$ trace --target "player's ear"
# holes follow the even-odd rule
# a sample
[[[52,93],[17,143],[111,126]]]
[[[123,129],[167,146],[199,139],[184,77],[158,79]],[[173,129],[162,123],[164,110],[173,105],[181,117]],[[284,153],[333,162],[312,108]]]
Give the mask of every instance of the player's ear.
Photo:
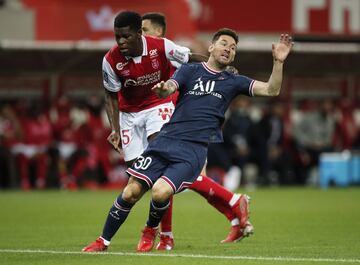
[[[211,53],[214,49],[214,44],[211,44],[208,49],[208,52]]]
[[[156,36],[159,37],[163,37],[163,32],[161,28],[159,27],[158,26],[155,30],[156,32]]]
[[[142,29],[140,29],[137,33],[138,37],[141,37],[142,33]]]

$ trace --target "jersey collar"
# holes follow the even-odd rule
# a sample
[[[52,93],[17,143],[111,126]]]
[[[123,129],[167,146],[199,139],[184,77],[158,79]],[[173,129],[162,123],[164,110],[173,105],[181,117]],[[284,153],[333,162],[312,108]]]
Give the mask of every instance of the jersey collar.
[[[217,74],[222,72],[223,71],[218,71],[210,68],[205,62],[202,62],[203,67],[210,73],[213,74]]]

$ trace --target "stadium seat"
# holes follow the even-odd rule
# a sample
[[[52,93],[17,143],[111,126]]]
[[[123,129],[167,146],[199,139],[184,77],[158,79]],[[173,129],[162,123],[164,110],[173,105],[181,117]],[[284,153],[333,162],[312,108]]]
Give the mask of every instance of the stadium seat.
[[[320,164],[319,168],[320,178],[320,188],[327,188],[330,184],[334,184],[337,186],[346,187],[352,182],[350,177],[351,173],[350,160],[351,162],[351,156],[350,152],[343,152],[339,153],[335,152],[333,153],[322,153],[320,157]]]

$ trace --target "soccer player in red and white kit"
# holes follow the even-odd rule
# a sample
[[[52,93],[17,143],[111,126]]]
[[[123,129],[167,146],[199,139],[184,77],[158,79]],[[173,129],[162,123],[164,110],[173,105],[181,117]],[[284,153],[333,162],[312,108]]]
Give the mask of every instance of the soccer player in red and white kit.
[[[226,238],[220,242],[222,243],[235,242],[250,234],[244,234],[239,222],[239,213],[240,195],[234,194],[223,187],[206,176],[205,166],[199,177],[189,188],[189,189],[193,190],[203,196],[211,205],[224,214],[231,223],[232,224],[230,232]],[[143,35],[164,38],[166,30],[166,19],[164,15],[160,13],[147,13],[142,16],[142,29]],[[169,250],[173,248],[174,243],[172,231],[172,201],[167,211],[160,222],[161,226],[160,241],[155,249],[162,250]],[[253,229],[250,223],[246,222],[247,229],[247,233],[252,232]],[[175,104],[179,92],[177,92],[172,96]],[[244,200],[246,196],[241,199]],[[172,64],[176,66],[178,64]],[[247,218],[243,219],[247,221]],[[246,203],[245,201],[241,203]]]
[[[128,167],[145,150],[149,141],[155,137],[164,123],[168,122],[174,109],[172,98],[160,99],[151,89],[156,83],[168,79],[173,71],[172,63],[177,64],[186,63],[192,56],[188,48],[180,46],[165,38],[155,38],[142,35],[141,28],[142,20],[139,14],[129,11],[123,11],[116,16],[114,22],[114,31],[117,44],[108,51],[103,60],[103,81],[105,88],[105,100],[106,110],[112,131],[107,140],[120,152],[119,144],[121,140],[124,157]],[[133,201],[128,201],[119,194],[110,210],[102,234],[96,241],[82,250],[86,252],[105,251],[110,243],[110,241],[122,224],[120,216],[127,215],[133,205]],[[228,200],[231,206],[236,209],[239,219],[242,215],[244,220],[237,221],[239,228],[242,221],[245,228],[248,214],[247,207],[247,197],[228,192]],[[215,185],[210,191],[207,184],[205,189],[211,193],[217,192],[219,185]],[[143,186],[148,188],[153,183],[148,183],[145,177]],[[190,59],[199,60],[199,57]],[[129,179],[129,184],[133,180]]]

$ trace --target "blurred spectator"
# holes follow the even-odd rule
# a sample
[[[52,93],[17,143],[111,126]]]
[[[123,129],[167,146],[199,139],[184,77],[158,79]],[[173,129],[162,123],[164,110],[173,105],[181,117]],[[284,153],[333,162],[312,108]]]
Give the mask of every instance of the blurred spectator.
[[[269,103],[268,107],[269,109],[262,118],[256,127],[259,131],[255,134],[261,139],[257,139],[261,144],[258,145],[258,153],[257,151],[261,178],[262,176],[262,184],[273,184],[288,185],[293,183],[292,160],[289,152],[286,147],[285,129],[286,111],[284,103],[278,101],[274,101]]]
[[[354,147],[359,130],[356,123],[354,115],[355,111],[355,106],[352,100],[348,98],[343,98],[340,102],[339,106],[340,110],[337,129],[337,139],[336,143],[339,148],[344,149],[350,149]]]
[[[37,188],[44,189],[46,185],[46,179],[48,171],[48,148],[52,141],[52,129],[51,124],[46,112],[43,110],[40,102],[35,101],[28,105],[27,114],[23,119],[22,117],[21,123],[23,134],[23,142],[15,145],[13,149],[14,153],[17,154],[18,168],[20,175],[22,189],[27,190],[31,189],[31,181],[29,173],[33,171],[35,165],[36,171],[35,184]]]
[[[55,162],[55,168],[57,171],[61,187],[71,189],[76,188],[75,180],[70,177],[71,164],[72,165],[75,163],[76,157],[79,152],[77,141],[77,128],[72,118],[71,114],[72,104],[69,98],[65,96],[61,96],[57,101],[55,105],[51,110],[51,115],[50,115],[53,127],[55,144],[52,148],[52,157]]]
[[[334,114],[334,106],[332,101],[328,99],[324,99],[320,104],[314,105],[315,109],[314,111],[305,112],[302,117],[295,126],[294,131],[294,136],[296,143],[298,154],[298,163],[295,171],[297,174],[297,179],[300,184],[305,184],[308,179],[311,168],[315,170],[313,176],[316,176],[316,171],[319,161],[319,157],[322,152],[328,152],[333,150],[336,122]]]
[[[96,96],[90,96],[87,102],[87,121],[80,126],[78,130],[78,147],[83,151],[77,158],[72,170],[72,174],[71,178],[75,179],[79,183],[89,188],[97,188],[99,183],[103,184],[106,182],[112,168],[110,157],[110,146],[106,140],[107,137],[110,133],[110,129],[104,122],[102,116],[103,105],[101,99]],[[87,170],[94,174],[84,175]]]
[[[0,110],[0,173],[0,187],[6,188],[10,187],[14,187],[16,184],[15,177],[13,155],[12,157],[11,149],[19,142],[22,137],[22,133],[20,124],[18,119],[15,113],[10,104],[4,104]]]

